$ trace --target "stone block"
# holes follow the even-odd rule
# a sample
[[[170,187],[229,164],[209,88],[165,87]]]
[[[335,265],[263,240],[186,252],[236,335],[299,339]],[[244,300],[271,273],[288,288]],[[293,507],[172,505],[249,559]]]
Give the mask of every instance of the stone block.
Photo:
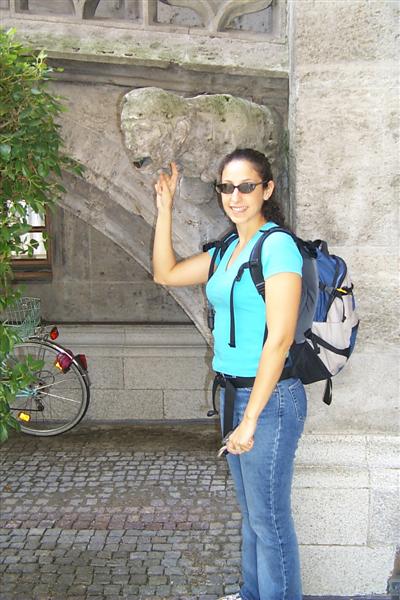
[[[124,385],[123,380],[123,361],[122,357],[98,357],[91,359],[90,354],[88,357],[88,361],[90,377],[93,388],[106,389],[123,389]]]
[[[323,434],[319,435],[309,434],[305,434],[300,441],[297,453],[296,461],[297,465],[304,467],[331,468],[342,467],[362,469],[366,469],[367,465],[366,458],[366,444],[365,437],[361,435],[335,435]]]
[[[177,390],[194,390],[204,389],[211,384],[211,374],[204,360],[191,357],[186,358],[182,357],[170,358],[167,356],[154,358],[149,356],[145,358],[136,357],[135,359],[129,358],[124,359],[124,369],[125,387],[128,389],[145,389],[149,388],[154,389]]]
[[[292,2],[292,8],[294,12],[296,44],[296,61],[309,65],[317,65],[323,63],[338,63],[339,68],[350,61],[377,62],[386,59],[396,60],[398,52],[394,33],[395,25],[398,21],[398,4],[394,2],[383,2],[376,0],[366,3],[361,0],[354,0],[350,2],[343,2],[339,0],[328,2]]]
[[[110,421],[139,420],[158,420],[163,419],[163,405],[162,392],[159,390],[131,390],[105,389],[92,389],[92,396],[88,412],[85,419],[89,420]]]
[[[370,488],[373,490],[400,490],[400,469],[392,468],[381,468],[376,466],[371,469],[369,474],[370,484]]]
[[[369,494],[368,489],[320,489],[316,488],[306,489],[293,489],[292,502],[298,540],[300,544],[340,545],[365,545],[367,541],[369,509]]]
[[[400,487],[396,489],[390,490],[372,490],[370,500],[370,510],[368,540],[368,544],[374,546],[392,544],[394,545],[399,544],[400,538]]]
[[[296,163],[301,166],[296,173],[296,213],[299,232],[306,237],[320,236],[334,243],[344,245],[395,245],[397,237],[395,224],[397,216],[397,178],[398,163],[393,115],[397,111],[398,95],[397,88],[392,91],[381,88],[372,96],[357,88],[357,83],[338,99],[334,88],[321,95],[321,89],[303,89],[299,80],[301,93],[297,102],[293,135],[296,140]],[[313,160],[318,147],[318,161]],[[370,178],[368,173],[373,173],[373,186]],[[343,224],[344,220],[352,226],[348,228]],[[319,71],[314,76],[319,78]]]
[[[82,220],[74,215],[69,211],[57,206],[51,218],[52,242],[53,258],[52,265],[54,278],[53,285],[58,285],[58,281],[89,281],[89,275],[90,252],[89,245],[90,226]]]
[[[333,494],[336,489],[347,490],[360,489],[369,487],[369,474],[366,469],[354,467],[337,467],[331,466],[323,468],[316,465],[312,466],[304,466],[297,463],[294,473],[293,488],[312,489],[328,489]]]
[[[91,258],[91,277],[93,281],[104,283],[113,282],[147,282],[152,281],[152,276],[131,256],[106,236],[93,228],[91,228],[90,242]],[[162,287],[157,289],[161,291]]]
[[[206,418],[207,411],[212,408],[212,403],[211,394],[206,390],[168,390],[164,392],[164,413],[166,419],[201,419]]]
[[[386,590],[386,584],[392,569],[395,550],[393,546],[382,547],[352,546],[300,545],[300,551],[304,586],[303,594],[321,596],[321,595],[346,596],[357,594],[384,594]]]
[[[50,323],[65,322],[70,322],[74,323],[79,322],[91,321],[91,308],[90,285],[85,281],[58,281],[56,285],[49,283],[36,283],[21,287],[27,295],[41,298],[41,315],[44,320]]]
[[[146,282],[126,283],[108,283],[106,290],[103,283],[93,283],[91,287],[93,320],[107,322],[117,321],[122,322],[166,322],[170,321],[183,322],[189,322],[189,319],[167,291],[156,286],[152,281]]]
[[[374,470],[377,468],[396,469],[400,468],[400,435],[383,435],[377,436],[367,435],[367,459],[369,468]]]
[[[329,432],[355,433],[369,432],[394,434],[399,431],[399,388],[397,375],[398,367],[398,357],[396,353],[363,352],[357,347],[345,369],[333,379],[333,400],[330,406],[325,405],[322,401],[324,386],[323,382],[307,386],[308,404],[308,413],[305,429],[308,433]],[[383,373],[393,375],[382,377]]]

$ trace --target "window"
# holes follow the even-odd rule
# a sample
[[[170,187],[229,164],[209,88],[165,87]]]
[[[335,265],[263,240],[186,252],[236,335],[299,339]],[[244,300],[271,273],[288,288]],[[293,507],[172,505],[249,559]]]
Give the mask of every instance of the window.
[[[50,221],[48,211],[45,217],[41,217],[31,209],[27,209],[27,220],[31,227],[30,231],[22,237],[22,242],[25,244],[35,239],[37,246],[30,257],[28,253],[15,255],[12,261],[12,267],[14,275],[14,281],[39,280],[50,280],[52,275],[51,268],[51,251],[50,240],[45,245],[45,239],[48,239]]]

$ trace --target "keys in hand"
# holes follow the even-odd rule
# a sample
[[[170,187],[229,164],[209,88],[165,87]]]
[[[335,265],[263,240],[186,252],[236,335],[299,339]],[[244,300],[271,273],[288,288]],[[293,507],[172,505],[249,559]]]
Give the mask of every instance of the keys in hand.
[[[222,441],[222,445],[217,454],[218,459],[219,458],[228,454],[227,445],[230,436],[233,432],[233,430],[229,432],[228,432]]]

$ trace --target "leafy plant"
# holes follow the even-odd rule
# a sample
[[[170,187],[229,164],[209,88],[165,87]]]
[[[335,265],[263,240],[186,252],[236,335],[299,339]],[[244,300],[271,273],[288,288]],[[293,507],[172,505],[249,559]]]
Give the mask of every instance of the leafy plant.
[[[36,52],[22,46],[15,38],[15,29],[5,31],[0,29],[0,314],[15,304],[22,293],[12,285],[12,273],[11,262],[13,257],[23,254],[32,257],[38,241],[26,237],[31,227],[28,221],[29,212],[33,211],[43,217],[47,208],[53,206],[65,191],[61,183],[62,170],[69,170],[82,175],[82,167],[63,152],[63,143],[57,118],[65,109],[59,98],[48,90],[48,82],[53,70],[46,62],[45,51]],[[16,393],[34,380],[34,370],[40,368],[37,361],[31,359],[22,364],[11,360],[13,348],[20,339],[16,333],[0,322],[0,442],[6,441],[10,426],[19,430],[19,424],[9,410]]]

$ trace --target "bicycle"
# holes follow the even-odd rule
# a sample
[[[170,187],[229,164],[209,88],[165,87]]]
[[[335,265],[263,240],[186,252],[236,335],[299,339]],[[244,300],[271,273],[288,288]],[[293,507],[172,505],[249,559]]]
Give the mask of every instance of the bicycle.
[[[57,327],[40,325],[40,298],[19,298],[17,303],[0,315],[0,320],[6,326],[14,329],[22,341],[17,343],[7,358],[10,364],[24,361],[29,355],[40,362],[42,366],[34,371],[34,382],[18,392],[10,408],[20,425],[23,433],[38,436],[54,436],[70,430],[82,420],[88,408],[90,400],[90,381],[87,368],[87,360],[85,354],[76,354],[55,341],[59,334]]]

